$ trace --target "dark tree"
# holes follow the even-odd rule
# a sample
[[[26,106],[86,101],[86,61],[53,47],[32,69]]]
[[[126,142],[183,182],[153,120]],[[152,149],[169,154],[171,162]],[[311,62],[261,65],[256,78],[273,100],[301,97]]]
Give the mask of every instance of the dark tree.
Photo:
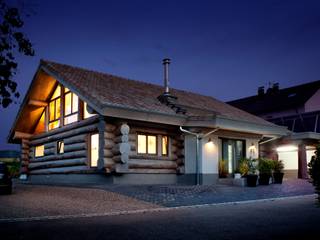
[[[310,182],[315,186],[315,191],[318,195],[317,200],[318,198],[318,202],[320,205],[320,145],[318,145],[314,156],[312,156],[311,160],[308,165],[309,169],[309,174],[311,178]]]
[[[26,56],[34,56],[34,51],[32,45],[30,41],[21,30],[24,24],[23,20],[21,18],[18,8],[14,7],[9,7],[4,0],[0,0],[0,107],[6,108],[16,99],[18,98],[20,94],[17,90],[17,82],[13,78],[17,71],[18,64],[15,57],[18,53]]]

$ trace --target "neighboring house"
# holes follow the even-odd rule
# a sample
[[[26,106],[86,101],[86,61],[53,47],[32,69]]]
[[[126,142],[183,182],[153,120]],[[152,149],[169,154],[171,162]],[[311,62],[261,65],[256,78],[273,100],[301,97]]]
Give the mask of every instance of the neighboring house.
[[[8,163],[15,162],[19,162],[20,160],[20,152],[12,150],[0,150],[0,162],[4,162]]]
[[[271,141],[265,144],[260,149],[262,155],[273,155],[284,161],[287,173],[291,173],[296,176],[297,174],[301,178],[307,178],[307,169],[306,165],[310,160],[320,139],[320,80],[295,86],[289,88],[279,89],[279,85],[276,83],[265,92],[263,87],[259,87],[257,95],[227,102],[236,107],[265,119],[275,124],[288,127],[289,130],[294,132],[292,135]]]
[[[239,159],[243,157],[258,157],[260,139],[264,137],[278,137],[287,134],[287,129],[276,125],[210,97],[175,89],[168,89],[168,58],[164,62],[165,70],[165,86],[160,86],[48,61],[41,61],[38,69],[21,106],[8,138],[9,142],[21,144],[22,176],[28,175],[31,180],[38,181],[53,180],[71,182],[103,181],[117,183],[193,183],[214,184],[218,178],[218,159],[227,159],[226,167],[231,175],[237,166]],[[186,131],[197,132],[198,138]]]

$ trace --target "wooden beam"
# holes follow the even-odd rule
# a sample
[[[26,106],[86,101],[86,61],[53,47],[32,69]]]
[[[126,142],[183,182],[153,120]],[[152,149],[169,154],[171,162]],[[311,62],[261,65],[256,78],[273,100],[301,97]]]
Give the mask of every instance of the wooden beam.
[[[14,139],[28,139],[32,137],[33,136],[32,134],[16,131],[15,132],[13,138]]]
[[[40,107],[45,107],[49,104],[48,103],[43,101],[30,99],[28,103],[28,105],[30,105]]]

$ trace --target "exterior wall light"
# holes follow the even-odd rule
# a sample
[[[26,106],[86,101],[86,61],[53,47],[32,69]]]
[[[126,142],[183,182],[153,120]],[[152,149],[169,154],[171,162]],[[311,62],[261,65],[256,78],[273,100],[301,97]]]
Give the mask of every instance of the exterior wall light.
[[[249,148],[248,147],[249,153],[250,158],[253,158],[255,156],[256,148],[254,144],[253,142]]]

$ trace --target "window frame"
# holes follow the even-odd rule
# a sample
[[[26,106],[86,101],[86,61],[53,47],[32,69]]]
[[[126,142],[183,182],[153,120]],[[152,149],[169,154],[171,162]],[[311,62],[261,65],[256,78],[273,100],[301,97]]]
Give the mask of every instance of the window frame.
[[[138,132],[136,136],[136,144],[137,154],[140,155],[146,155],[157,156],[159,151],[158,150],[158,135],[149,133],[144,133]],[[138,136],[141,135],[146,136],[146,153],[139,153],[139,149],[138,148],[139,145],[138,140]],[[156,152],[154,153],[148,153],[148,137],[150,136],[155,137],[156,140],[155,144],[156,148]]]

